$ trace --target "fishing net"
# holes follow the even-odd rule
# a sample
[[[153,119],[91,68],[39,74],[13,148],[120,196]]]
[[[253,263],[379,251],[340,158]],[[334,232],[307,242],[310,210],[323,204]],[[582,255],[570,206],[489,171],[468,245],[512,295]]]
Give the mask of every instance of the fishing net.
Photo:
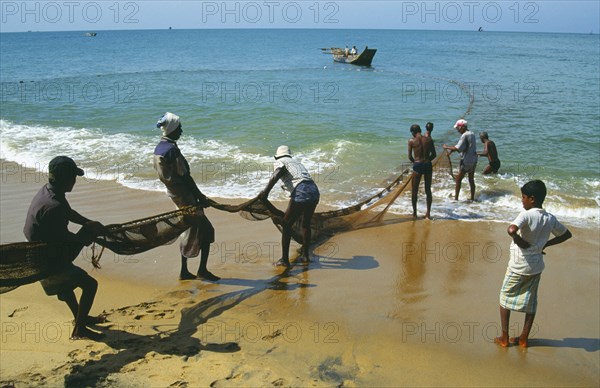
[[[189,206],[170,212],[122,224],[107,225],[107,234],[95,238],[95,243],[120,255],[131,255],[141,253],[162,245],[172,243],[195,222],[196,206]],[[37,281],[51,275],[76,258],[83,246],[73,245],[22,242],[0,246],[0,293],[7,292],[19,286]],[[314,213],[311,223],[313,241],[318,242],[336,233],[379,225],[394,202],[406,189],[411,181],[412,172],[406,168],[400,175],[390,180],[382,190],[352,206],[337,210]],[[216,209],[238,214],[249,220],[263,220],[270,219],[282,231],[281,220],[284,213],[265,198],[257,197],[237,205],[222,204],[209,199],[209,205]],[[451,173],[452,167],[448,153],[444,152],[434,160],[434,174]],[[303,219],[299,218],[292,227],[292,239],[302,244],[301,226]],[[101,253],[92,255],[92,263],[98,268]]]
[[[122,224],[107,225],[107,234],[96,238],[94,244],[100,245],[102,250],[96,254],[96,247],[92,244],[92,264],[99,269],[99,260],[103,249],[107,248],[118,254],[125,255],[131,255],[144,252],[158,246],[171,243],[177,239],[179,235],[189,228],[193,222],[195,207],[187,207],[175,211]],[[79,244],[49,243],[33,242],[20,242],[0,246],[0,294],[9,291],[19,286],[37,281],[55,273],[76,258],[83,246]]]
[[[337,233],[381,224],[387,212],[400,195],[405,192],[411,181],[412,173],[411,169],[404,169],[399,176],[394,177],[386,182],[382,190],[352,206],[336,210],[315,213],[311,221],[311,234],[313,241],[319,242]],[[234,213],[239,212],[242,217],[251,220],[263,220],[270,218],[280,231],[282,230],[281,219],[284,213],[267,200],[258,197],[239,205],[225,205],[210,201],[210,206],[217,209]],[[453,178],[451,158],[447,152],[443,152],[433,161],[434,175],[440,176],[448,174]],[[302,216],[292,225],[292,237],[297,243],[302,243]]]
[[[18,242],[0,246],[0,293],[7,292],[16,288],[21,285],[31,283],[42,279],[53,274],[70,262],[77,256],[83,245],[58,243],[51,244],[43,243]]]
[[[159,246],[172,243],[186,230],[194,223],[194,217],[196,209],[194,206],[188,206],[174,211],[155,216],[129,222],[129,223],[110,225],[107,226],[108,232],[106,235],[100,236],[94,242],[120,255],[132,255],[144,252]]]

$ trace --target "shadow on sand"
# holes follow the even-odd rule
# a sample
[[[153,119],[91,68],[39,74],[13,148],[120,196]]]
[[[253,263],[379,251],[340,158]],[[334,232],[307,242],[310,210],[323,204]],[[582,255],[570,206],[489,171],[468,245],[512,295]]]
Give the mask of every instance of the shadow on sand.
[[[567,348],[582,349],[588,352],[596,352],[600,350],[600,339],[596,338],[565,338],[561,340],[548,339],[544,339],[530,338],[528,342],[528,347],[550,347]]]
[[[266,290],[290,291],[294,289],[316,287],[311,284],[287,283],[285,279],[315,269],[344,269],[365,270],[375,268],[379,265],[372,256],[355,256],[349,259],[319,256],[317,260],[307,265],[296,265],[271,278],[257,280],[233,278],[220,280],[218,284],[249,287],[247,289],[230,292],[204,300],[181,310],[181,318],[177,327],[165,330],[160,324],[152,327],[157,333],[152,335],[141,335],[109,326],[103,328],[103,338],[99,339],[117,353],[105,353],[98,359],[88,359],[81,364],[73,362],[70,370],[64,379],[64,386],[69,387],[92,386],[106,381],[109,375],[120,372],[126,366],[149,357],[172,356],[186,357],[197,356],[203,351],[227,353],[231,353],[242,350],[237,342],[215,343],[201,343],[200,339],[192,337],[203,325],[244,301]],[[142,303],[138,307],[145,308],[146,304]],[[137,307],[130,306],[120,310]],[[91,354],[83,357],[89,358]]]

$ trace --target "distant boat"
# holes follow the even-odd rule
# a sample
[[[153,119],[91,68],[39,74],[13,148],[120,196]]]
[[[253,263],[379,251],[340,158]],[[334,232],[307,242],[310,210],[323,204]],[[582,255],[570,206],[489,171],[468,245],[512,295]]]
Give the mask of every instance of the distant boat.
[[[88,32],[84,34],[84,36],[89,37],[94,37],[98,34],[95,32]]]
[[[323,53],[328,54],[332,54],[335,62],[351,64],[361,66],[371,66],[372,61],[377,49],[369,49],[368,46],[361,53],[353,54],[346,54],[346,50],[341,48],[322,48]]]
[[[478,32],[483,32],[483,28],[481,27],[479,27]]]

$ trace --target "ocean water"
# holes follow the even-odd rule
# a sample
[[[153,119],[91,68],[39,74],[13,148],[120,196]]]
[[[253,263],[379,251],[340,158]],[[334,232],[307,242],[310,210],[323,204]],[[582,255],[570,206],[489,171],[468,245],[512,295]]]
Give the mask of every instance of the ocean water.
[[[460,201],[453,201],[454,183],[446,173],[434,176],[434,218],[510,221],[521,208],[519,187],[530,179],[544,179],[550,191],[544,206],[569,224],[597,228],[600,217],[600,39],[598,35],[571,34],[381,30],[146,30],[142,31],[100,31],[96,37],[85,37],[83,32],[4,33],[0,34],[1,69],[0,158],[44,171],[50,158],[61,153],[72,156],[86,171],[86,180],[113,180],[125,186],[148,190],[164,190],[152,167],[152,152],[161,135],[155,121],[168,110],[181,116],[184,133],[178,144],[189,161],[197,183],[208,196],[245,199],[256,195],[269,180],[276,146],[286,143],[307,166],[321,189],[323,203],[333,207],[348,206],[381,189],[387,180],[408,167],[407,150],[410,124],[435,122],[434,137],[439,153],[443,143],[455,144],[459,137],[451,125],[464,115],[474,132],[487,131],[499,150],[502,167],[498,176],[476,175],[476,202],[467,203],[468,184],[465,179]],[[379,49],[370,68],[335,63],[320,49],[350,45]],[[409,192],[392,209],[399,213],[411,213]],[[275,188],[271,198],[284,199],[284,192]],[[488,160],[480,160],[478,171],[482,171]],[[424,210],[424,196],[418,210]]]

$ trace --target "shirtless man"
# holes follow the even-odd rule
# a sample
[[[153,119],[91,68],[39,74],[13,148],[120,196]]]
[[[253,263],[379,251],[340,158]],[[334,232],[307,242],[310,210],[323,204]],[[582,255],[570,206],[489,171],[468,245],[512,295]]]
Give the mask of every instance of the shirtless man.
[[[421,135],[421,129],[419,125],[413,124],[410,129],[413,138],[408,141],[408,158],[413,163],[412,186],[412,196],[413,218],[417,219],[417,213],[416,208],[418,191],[422,175],[424,178],[424,183],[426,195],[427,207],[425,218],[430,220],[430,213],[432,201],[431,183],[432,179],[432,165],[431,161],[436,157],[436,152],[431,137],[425,137]]]
[[[479,136],[481,141],[484,145],[484,149],[482,153],[478,153],[479,156],[487,156],[489,163],[484,169],[483,174],[485,175],[493,173],[497,173],[501,165],[501,163],[498,157],[497,149],[493,141],[489,140],[487,132],[480,132]]]
[[[434,126],[435,125],[431,122],[427,122],[425,128],[426,128],[425,137],[431,137],[431,134],[433,130]]]

